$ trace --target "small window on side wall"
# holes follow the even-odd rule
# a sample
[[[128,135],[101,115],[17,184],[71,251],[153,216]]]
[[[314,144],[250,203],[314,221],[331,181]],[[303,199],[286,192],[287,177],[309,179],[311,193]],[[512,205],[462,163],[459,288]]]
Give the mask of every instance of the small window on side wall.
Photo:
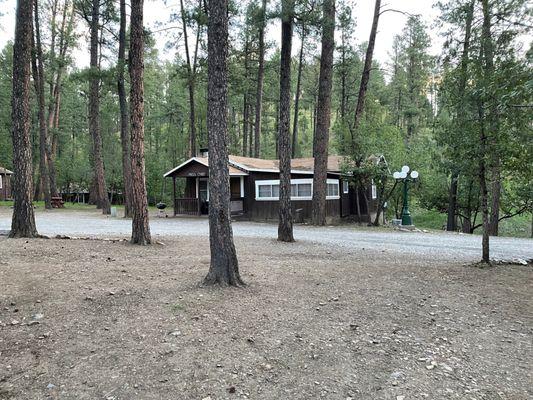
[[[343,180],[343,192],[344,194],[348,194],[349,192],[349,182],[345,180],[344,182]]]

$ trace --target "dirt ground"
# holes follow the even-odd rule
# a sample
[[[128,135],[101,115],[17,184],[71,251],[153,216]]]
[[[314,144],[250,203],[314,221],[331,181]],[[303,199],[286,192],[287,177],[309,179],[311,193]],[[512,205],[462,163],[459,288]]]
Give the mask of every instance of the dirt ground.
[[[309,243],[282,244],[269,239],[236,238],[242,276],[249,285],[244,290],[199,287],[209,263],[207,238],[188,237],[163,239],[164,244],[141,248],[120,241],[82,240],[10,240],[0,236],[0,399],[343,399],[531,399],[533,395],[533,328],[533,266],[497,266],[483,270],[458,263],[444,265],[430,258],[375,250],[353,250]]]

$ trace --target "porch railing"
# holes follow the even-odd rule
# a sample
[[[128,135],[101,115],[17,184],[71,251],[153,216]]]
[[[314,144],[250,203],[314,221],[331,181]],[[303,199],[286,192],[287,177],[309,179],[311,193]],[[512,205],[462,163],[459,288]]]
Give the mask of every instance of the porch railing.
[[[200,201],[198,198],[176,198],[174,204],[174,215],[201,215]]]

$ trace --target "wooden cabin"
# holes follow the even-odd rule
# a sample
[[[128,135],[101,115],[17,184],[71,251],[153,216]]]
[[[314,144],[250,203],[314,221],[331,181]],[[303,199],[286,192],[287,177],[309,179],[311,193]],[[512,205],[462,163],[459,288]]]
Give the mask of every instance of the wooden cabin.
[[[0,201],[10,200],[12,199],[11,182],[11,178],[13,174],[13,172],[7,169],[0,166]]]
[[[279,186],[279,160],[271,160],[230,155],[228,166],[230,178],[231,210],[233,216],[256,221],[278,220]],[[204,150],[199,156],[191,158],[163,175],[173,179],[173,193],[174,215],[207,215],[209,208],[209,189],[208,185],[209,165],[207,154]],[[350,179],[341,172],[345,157],[339,156],[329,156],[328,161],[326,210],[328,223],[334,222],[344,218],[356,219],[357,214],[355,189],[349,184]],[[310,220],[312,209],[314,158],[298,158],[291,161],[291,202],[296,223]],[[368,202],[368,208],[363,191],[358,192],[361,218],[364,222],[375,214],[378,205],[375,187],[364,188]],[[176,179],[185,179],[185,187],[182,195],[178,195],[176,188]]]

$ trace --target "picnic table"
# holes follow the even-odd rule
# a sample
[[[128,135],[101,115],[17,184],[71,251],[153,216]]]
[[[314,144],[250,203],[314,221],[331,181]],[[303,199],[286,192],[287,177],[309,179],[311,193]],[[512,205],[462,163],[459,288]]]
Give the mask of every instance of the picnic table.
[[[51,197],[51,204],[52,208],[63,208],[64,206],[64,202],[61,196],[56,196],[58,197]]]

